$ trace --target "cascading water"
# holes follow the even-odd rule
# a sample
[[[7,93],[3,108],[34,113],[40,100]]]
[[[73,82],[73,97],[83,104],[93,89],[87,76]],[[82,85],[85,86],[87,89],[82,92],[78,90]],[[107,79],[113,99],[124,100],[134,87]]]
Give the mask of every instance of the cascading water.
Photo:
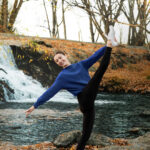
[[[18,102],[25,101],[31,101],[39,96],[41,96],[39,95],[45,91],[45,90],[40,83],[35,80],[31,77],[24,74],[23,71],[19,70],[18,69],[13,56],[12,51],[10,47],[5,45],[1,45],[0,48],[0,68],[3,70],[0,70],[0,80],[6,81],[4,82],[8,84],[9,88],[10,87],[14,90],[14,94],[12,93],[7,89],[3,87],[6,101],[20,101]]]
[[[13,56],[11,48],[7,45],[0,45],[0,80],[4,81],[14,90],[14,94],[10,92],[7,88],[3,87],[6,101],[9,102],[35,102],[36,100],[46,89],[42,87],[42,86],[39,82],[35,80],[30,76],[25,75],[23,72],[24,71],[18,70],[18,69]],[[76,103],[77,102],[73,96],[68,92],[64,91],[61,91],[54,97],[50,100],[52,101],[59,102]]]

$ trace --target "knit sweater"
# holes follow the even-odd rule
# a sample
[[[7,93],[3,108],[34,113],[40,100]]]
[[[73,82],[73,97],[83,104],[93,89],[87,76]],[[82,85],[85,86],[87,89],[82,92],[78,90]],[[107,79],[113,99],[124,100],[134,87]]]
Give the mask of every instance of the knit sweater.
[[[62,89],[65,89],[71,93],[75,96],[77,96],[88,83],[91,78],[90,78],[88,70],[93,64],[103,56],[106,49],[106,46],[103,47],[99,49],[92,55],[88,58],[77,63],[72,64],[62,70],[58,75],[54,82],[51,86],[51,87],[46,90],[37,100],[34,104],[34,107],[37,108],[38,106],[43,104],[51,98],[58,92]]]

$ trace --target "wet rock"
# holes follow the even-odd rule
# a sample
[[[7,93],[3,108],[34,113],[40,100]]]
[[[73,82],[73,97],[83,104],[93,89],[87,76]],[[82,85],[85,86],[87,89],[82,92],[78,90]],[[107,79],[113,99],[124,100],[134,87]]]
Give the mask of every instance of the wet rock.
[[[72,131],[64,133],[60,135],[55,139],[53,143],[54,143],[55,146],[60,147],[66,147],[77,142],[81,136],[81,132],[77,130],[76,131]]]
[[[90,138],[87,143],[89,145],[97,146],[95,145],[103,146],[107,146],[112,145],[111,138],[108,137],[104,135],[100,134],[92,133]]]
[[[150,131],[150,128],[140,127],[136,127],[132,128],[128,131],[131,133],[135,134],[139,136],[142,135],[146,134],[145,133]]]
[[[45,43],[47,42],[42,41],[38,40],[40,41],[35,40],[34,42],[33,40],[33,43],[46,46],[47,47],[52,48],[53,46],[49,44]]]
[[[0,71],[2,71],[6,74],[8,73],[2,68],[0,68]]]
[[[129,144],[134,145],[132,146],[137,146],[143,149],[144,150],[149,150],[150,148],[150,132],[147,132],[146,134],[135,139],[133,139],[129,140]]]
[[[78,142],[81,136],[81,132],[77,130],[76,131],[72,131],[64,133],[60,135],[55,139],[53,143],[54,143],[55,146],[60,147],[66,147]],[[98,145],[103,146],[107,146],[112,145],[111,138],[108,137],[101,134],[92,133],[87,143],[87,145],[91,145],[95,146]]]
[[[116,145],[116,144],[109,146],[101,148],[98,148],[98,150],[142,150],[140,149],[145,150],[150,150],[150,132],[149,132],[144,135],[134,139],[129,139],[127,140],[128,144],[129,145],[124,145],[124,146],[122,145],[118,145],[120,144]]]
[[[141,114],[140,112],[140,116],[143,116],[148,117],[149,116],[150,118],[150,111],[148,110],[143,111]]]
[[[13,126],[10,128],[15,130],[16,129],[21,129],[21,126]]]
[[[5,88],[8,95],[9,96],[11,96],[12,92],[14,95],[14,90],[8,85],[9,84],[4,81],[5,80],[0,80],[0,101],[4,101],[5,102],[6,101],[4,95],[4,88]]]
[[[142,128],[135,127],[133,128],[132,128],[128,131],[134,133],[138,133],[141,129]]]
[[[142,147],[138,145],[126,146],[121,146],[113,145],[115,146],[101,148],[98,148],[98,150],[140,150],[141,148]],[[150,150],[148,149],[141,149],[144,150]],[[146,148],[146,147],[145,146],[145,148]]]

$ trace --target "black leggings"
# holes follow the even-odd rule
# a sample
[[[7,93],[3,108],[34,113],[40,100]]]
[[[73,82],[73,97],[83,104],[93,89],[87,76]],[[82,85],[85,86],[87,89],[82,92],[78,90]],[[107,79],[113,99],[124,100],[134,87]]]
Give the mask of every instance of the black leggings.
[[[99,85],[106,70],[108,66],[110,61],[110,57],[112,48],[108,47],[107,48],[104,55],[100,65],[99,67],[92,78],[88,83],[86,87],[77,95],[78,100],[80,109],[83,114],[83,126],[82,135],[77,147],[77,150],[84,150],[86,143],[89,138],[92,131],[95,115],[94,103],[98,90]]]

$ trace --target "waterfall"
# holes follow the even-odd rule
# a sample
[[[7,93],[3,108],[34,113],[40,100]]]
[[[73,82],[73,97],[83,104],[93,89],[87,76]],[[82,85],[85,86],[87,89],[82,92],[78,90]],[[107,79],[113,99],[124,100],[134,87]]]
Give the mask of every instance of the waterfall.
[[[1,67],[0,74],[0,80],[5,82],[10,87],[14,90],[14,93],[11,93],[8,89],[3,86],[4,94],[5,98],[7,102],[35,102],[40,95],[44,92],[46,91],[46,89],[42,87],[41,83],[37,81],[30,76],[25,75],[22,70],[20,70],[18,69],[11,49],[10,46],[6,45],[0,45],[0,69]],[[68,103],[77,103],[77,99],[71,94],[65,90],[61,90],[60,92],[49,101]],[[102,104],[113,103],[111,104],[115,103],[115,101],[111,101],[106,98],[96,102],[96,103],[102,105]],[[122,104],[121,100],[119,103],[121,102]]]
[[[12,101],[10,102],[17,101],[30,101],[34,100],[35,101],[46,89],[42,87],[42,86],[39,82],[35,80],[31,77],[24,74],[23,71],[22,71],[18,69],[13,56],[10,46],[5,45],[1,45],[0,48],[0,68],[3,70],[0,70],[0,80],[4,81],[14,90],[14,94],[12,93],[7,89],[3,87],[6,101]]]

